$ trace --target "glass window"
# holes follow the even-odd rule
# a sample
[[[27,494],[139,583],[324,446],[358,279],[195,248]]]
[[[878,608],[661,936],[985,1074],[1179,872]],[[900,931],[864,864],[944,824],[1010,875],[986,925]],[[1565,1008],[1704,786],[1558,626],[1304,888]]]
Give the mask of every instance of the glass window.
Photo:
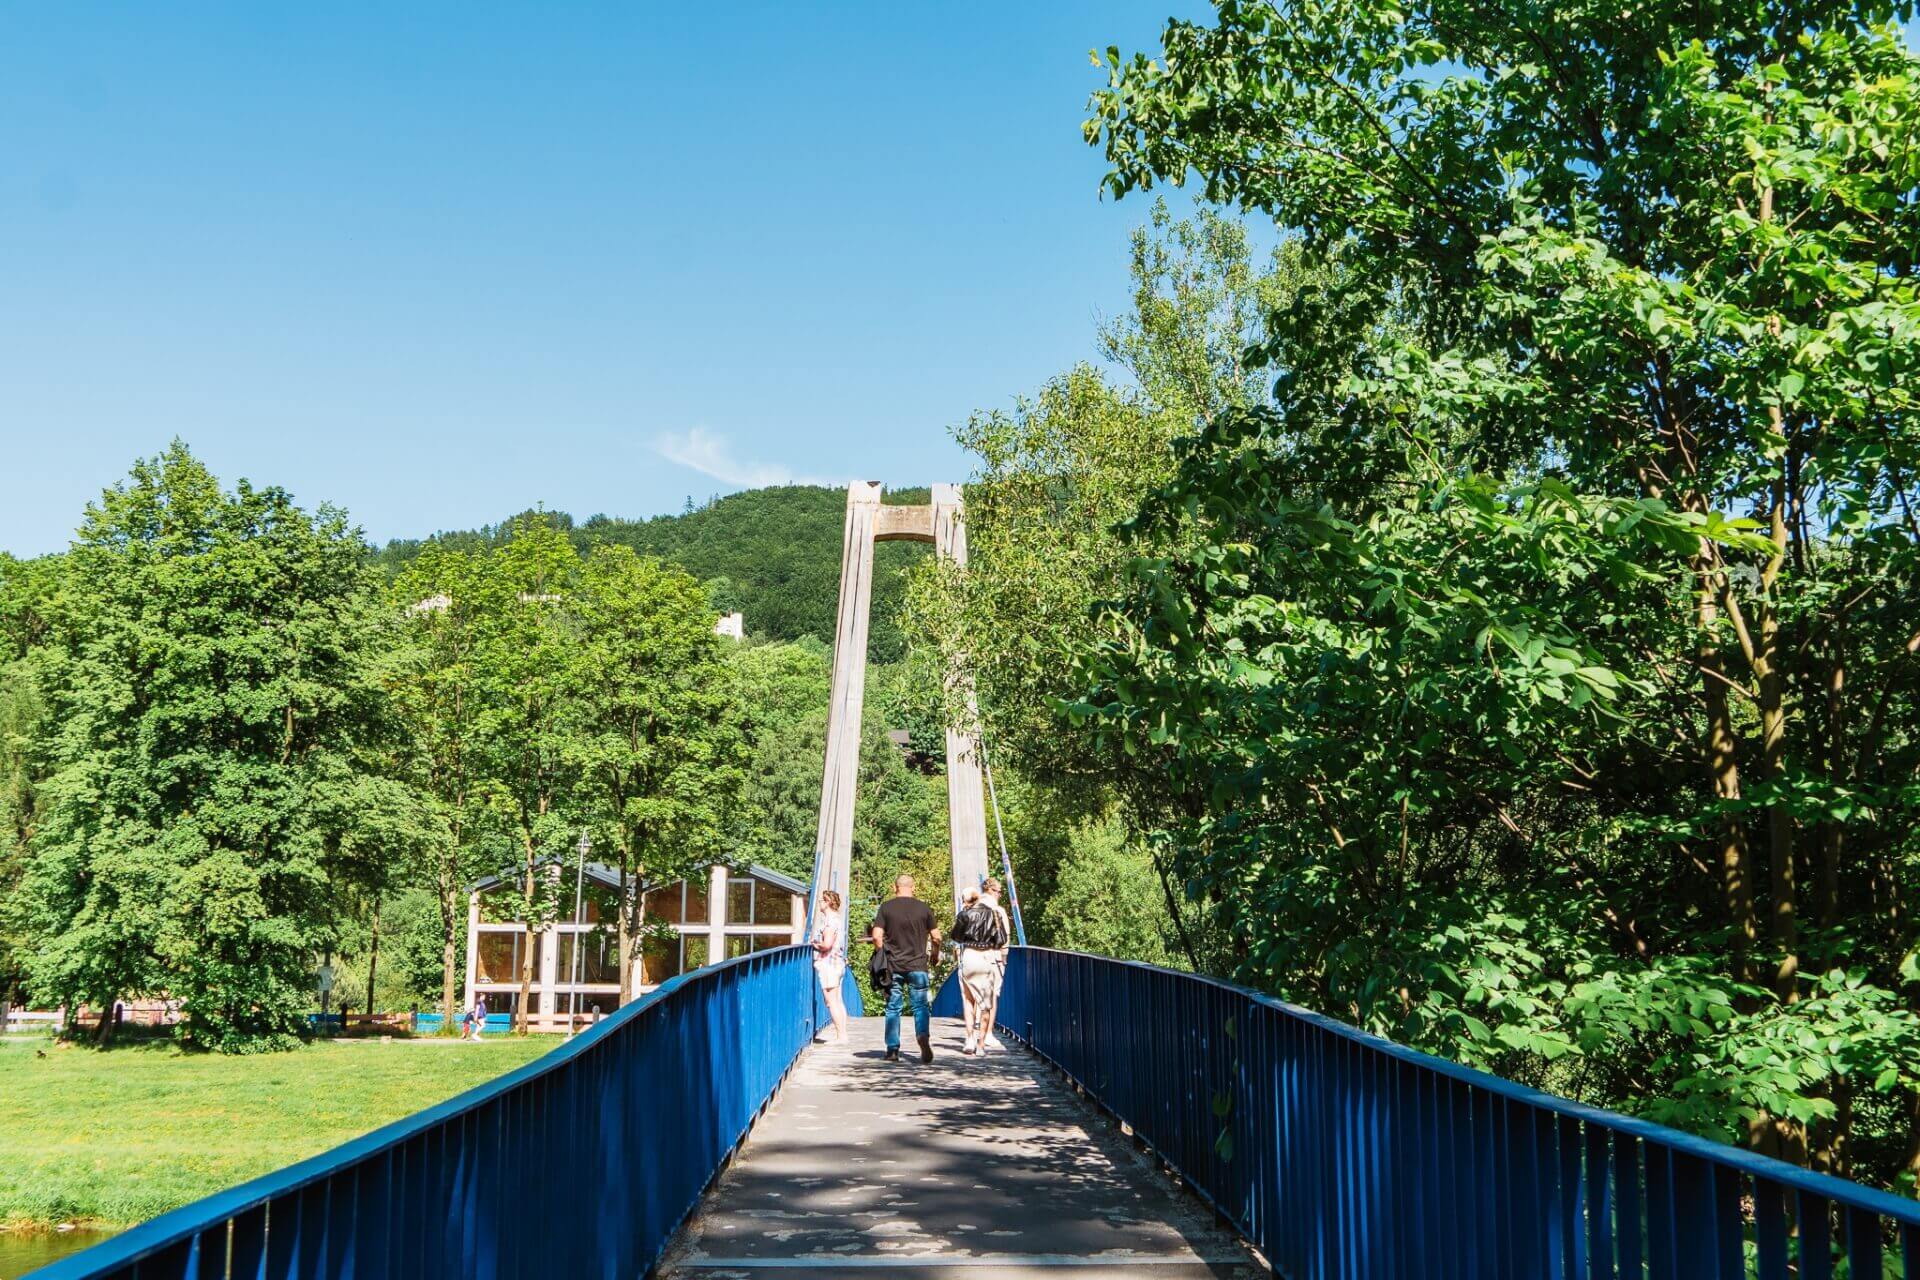
[[[791,926],[792,896],[778,886],[756,881],[753,924]]]
[[[731,935],[726,938],[725,954],[727,959],[732,959],[749,954],[753,948],[754,938],[749,935]]]
[[[517,983],[520,978],[524,933],[518,930],[502,929],[484,929],[479,934],[475,981],[479,983]],[[538,980],[539,959],[537,937],[534,952],[535,979]]]
[[[680,939],[677,934],[664,937],[650,938],[645,944],[642,955],[642,985],[657,985],[680,973]]]
[[[519,993],[515,991],[491,991],[478,993],[479,998],[483,1000],[489,1014],[513,1014],[519,999]],[[541,1010],[542,991],[535,989],[528,995],[528,1008],[531,1014],[538,1015]]]
[[[584,933],[564,932],[560,934],[557,960],[556,981],[563,984],[617,984],[619,980],[617,957],[618,943],[617,936],[594,930]],[[575,948],[577,939],[585,939],[580,945],[579,968],[575,969]]]
[[[762,951],[791,945],[790,934],[756,934],[753,938],[753,950]]]
[[[602,1016],[613,1011],[619,1006],[618,992],[579,989],[575,990],[555,990],[553,994],[553,1016],[563,1018],[569,1016],[570,1012],[576,1013],[583,1025],[597,1013]]]
[[[674,924],[681,923],[683,919],[682,904],[683,884],[677,883],[648,891],[645,898],[645,909],[647,914],[661,921]]]
[[[685,882],[686,899],[685,922],[691,924],[704,924],[709,918],[709,872],[705,870]]]
[[[727,923],[739,925],[750,924],[753,920],[753,898],[754,882],[750,879],[729,879],[728,886]]]
[[[688,971],[702,967],[709,962],[709,935],[705,932],[685,934],[683,938],[683,970]]]

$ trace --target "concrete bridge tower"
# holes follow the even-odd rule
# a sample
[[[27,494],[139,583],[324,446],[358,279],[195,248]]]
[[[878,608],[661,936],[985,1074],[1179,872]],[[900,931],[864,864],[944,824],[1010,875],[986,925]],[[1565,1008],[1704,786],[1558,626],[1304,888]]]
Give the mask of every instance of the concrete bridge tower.
[[[874,545],[885,540],[933,543],[937,555],[964,567],[967,555],[961,488],[953,484],[933,485],[929,506],[883,506],[880,482],[853,482],[848,491],[823,784],[816,844],[816,877],[813,894],[830,887],[848,896],[868,643]],[[953,880],[956,894],[981,882],[988,868],[981,756],[974,736],[950,724],[946,731],[946,767]]]

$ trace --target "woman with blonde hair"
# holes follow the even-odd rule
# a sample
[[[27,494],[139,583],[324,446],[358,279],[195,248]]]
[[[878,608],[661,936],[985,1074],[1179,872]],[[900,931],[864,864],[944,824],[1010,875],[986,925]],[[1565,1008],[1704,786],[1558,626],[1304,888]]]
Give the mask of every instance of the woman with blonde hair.
[[[842,900],[838,892],[830,889],[821,891],[818,900],[815,929],[811,939],[815,972],[835,1029],[835,1043],[844,1043],[848,1040],[846,1014],[842,992],[842,985],[846,969],[844,922],[841,917]]]

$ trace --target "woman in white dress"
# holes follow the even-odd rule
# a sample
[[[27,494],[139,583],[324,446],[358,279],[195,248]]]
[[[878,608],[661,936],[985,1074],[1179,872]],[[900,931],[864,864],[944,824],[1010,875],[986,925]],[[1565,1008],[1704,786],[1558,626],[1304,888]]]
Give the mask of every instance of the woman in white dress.
[[[842,985],[846,969],[844,923],[841,917],[842,899],[836,891],[824,889],[819,896],[816,926],[811,941],[814,954],[813,964],[835,1029],[835,1043],[847,1042],[847,1018],[842,993]]]

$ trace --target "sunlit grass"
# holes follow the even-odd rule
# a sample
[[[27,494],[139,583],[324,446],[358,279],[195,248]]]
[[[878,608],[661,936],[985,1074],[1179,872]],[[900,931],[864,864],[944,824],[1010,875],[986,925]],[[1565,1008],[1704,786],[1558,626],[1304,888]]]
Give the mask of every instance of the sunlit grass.
[[[443,1040],[325,1042],[285,1053],[237,1057],[185,1052],[162,1042],[100,1052],[35,1038],[0,1039],[0,1224],[14,1226],[75,1221],[127,1226],[324,1150],[537,1058],[557,1042],[547,1037],[502,1037],[477,1044]]]

